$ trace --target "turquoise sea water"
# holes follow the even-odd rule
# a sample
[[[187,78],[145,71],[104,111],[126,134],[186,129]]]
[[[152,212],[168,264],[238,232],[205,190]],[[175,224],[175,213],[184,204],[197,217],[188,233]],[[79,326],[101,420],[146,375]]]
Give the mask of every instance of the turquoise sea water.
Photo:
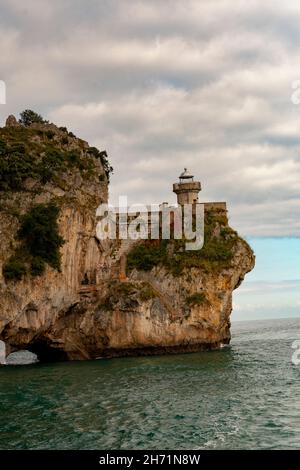
[[[300,449],[300,366],[295,366],[291,361],[293,340],[300,339],[300,319],[285,319],[234,323],[232,330],[233,336],[231,346],[220,351],[169,356],[132,358],[8,367],[0,367],[0,449],[235,449]]]

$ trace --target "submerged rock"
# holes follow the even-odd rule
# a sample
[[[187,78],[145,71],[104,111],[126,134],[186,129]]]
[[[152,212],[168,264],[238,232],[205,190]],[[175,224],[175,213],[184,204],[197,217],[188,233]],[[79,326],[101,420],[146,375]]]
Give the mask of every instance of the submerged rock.
[[[21,350],[12,353],[7,356],[6,361],[6,365],[27,365],[39,362],[38,359],[37,355],[27,350]]]

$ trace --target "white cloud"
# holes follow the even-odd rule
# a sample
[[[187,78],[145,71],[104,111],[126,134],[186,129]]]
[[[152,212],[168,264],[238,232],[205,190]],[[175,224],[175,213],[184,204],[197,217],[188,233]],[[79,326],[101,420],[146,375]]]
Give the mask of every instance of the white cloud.
[[[300,8],[298,1],[289,0],[284,3],[274,0],[262,3],[257,0],[219,1],[175,0],[114,0],[101,2],[91,0],[88,4],[82,0],[31,0],[25,3],[3,0],[1,4],[1,78],[6,81],[8,104],[0,108],[1,118],[12,112],[17,113],[27,106],[33,108],[59,124],[67,126],[94,145],[107,149],[115,169],[111,189],[111,196],[115,202],[120,192],[128,194],[132,201],[157,202],[174,199],[170,187],[184,165],[188,166],[203,181],[203,200],[228,200],[232,224],[244,234],[261,235],[300,235],[300,137],[299,128],[300,108],[290,102],[291,82],[299,78]]]

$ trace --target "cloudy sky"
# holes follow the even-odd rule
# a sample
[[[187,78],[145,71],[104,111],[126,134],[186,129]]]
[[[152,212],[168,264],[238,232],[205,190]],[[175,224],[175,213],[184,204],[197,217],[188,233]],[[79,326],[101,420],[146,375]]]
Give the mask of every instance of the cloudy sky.
[[[256,256],[256,265],[254,270],[246,276],[245,280],[241,287],[234,292],[233,301],[233,309],[232,320],[268,319],[277,317],[281,318],[286,317],[300,317],[300,278],[299,274],[300,258],[300,240],[297,238],[284,238],[278,237],[274,238],[256,237],[249,240]]]
[[[59,125],[64,125],[91,144],[107,150],[115,170],[111,186],[111,200],[116,204],[118,196],[126,194],[131,202],[174,202],[171,186],[185,165],[203,182],[202,200],[227,200],[230,211],[231,224],[247,237],[300,237],[300,105],[292,104],[293,82],[300,80],[300,0],[202,0],[5,0],[0,1],[0,79],[7,83],[7,105],[0,105],[0,119],[2,124],[9,113],[17,114],[25,108],[32,108]],[[299,239],[295,238],[290,242],[279,238],[282,248],[293,246],[299,254]],[[269,243],[267,238],[260,257],[267,256]],[[278,283],[285,277],[278,266]],[[300,275],[293,271],[296,280]]]

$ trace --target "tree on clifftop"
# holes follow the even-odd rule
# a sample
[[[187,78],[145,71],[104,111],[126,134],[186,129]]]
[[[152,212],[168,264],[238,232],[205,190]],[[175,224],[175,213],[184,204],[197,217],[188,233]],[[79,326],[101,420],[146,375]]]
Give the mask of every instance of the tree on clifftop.
[[[44,120],[42,116],[38,114],[31,110],[27,109],[20,113],[20,118],[19,122],[25,126],[29,126],[33,123],[46,123],[49,121]]]

